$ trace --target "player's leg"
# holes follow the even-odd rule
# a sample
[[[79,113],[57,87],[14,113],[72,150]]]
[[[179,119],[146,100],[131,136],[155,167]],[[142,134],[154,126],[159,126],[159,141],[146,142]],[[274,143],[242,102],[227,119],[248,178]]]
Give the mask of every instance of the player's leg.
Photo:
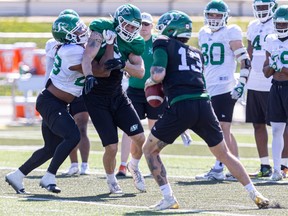
[[[133,178],[135,187],[141,192],[146,191],[145,181],[141,172],[139,168],[139,163],[141,158],[143,154],[142,151],[142,147],[145,141],[144,131],[139,118],[136,111],[133,106],[130,102],[126,95],[122,95],[122,98],[118,100],[119,107],[115,116],[114,119],[120,129],[121,129],[131,138],[132,142],[131,147],[130,145],[131,158],[127,166],[128,171],[130,172]],[[126,117],[129,116],[129,118]]]
[[[282,152],[281,167],[282,174],[284,178],[287,178],[288,176],[288,129],[287,124],[285,129],[284,136],[284,147]]]
[[[244,186],[248,193],[249,193],[250,197],[259,208],[266,208],[269,204],[269,200],[264,197],[257,191],[247,173],[244,167],[238,158],[230,152],[223,138],[223,134],[221,131],[220,125],[217,118],[214,113],[210,102],[200,101],[201,105],[201,109],[199,112],[199,116],[201,116],[201,120],[197,124],[193,125],[192,129],[207,143],[211,151],[217,159],[225,164],[233,176]]]
[[[110,193],[123,193],[119,185],[116,177],[114,172],[116,163],[116,156],[118,145],[118,140],[117,125],[115,125],[111,111],[111,103],[113,99],[110,97],[100,96],[93,94],[88,94],[83,96],[85,103],[87,109],[93,124],[101,140],[103,146],[105,150],[102,158],[103,164],[105,170],[107,183]]]
[[[268,134],[266,124],[267,103],[269,94],[269,92],[263,92],[251,90],[248,90],[247,96],[246,115],[246,122],[253,124],[255,140],[260,161],[261,165],[260,166],[260,170],[255,173],[248,174],[252,177],[269,177],[272,173],[272,169],[270,165],[269,159],[268,146]]]

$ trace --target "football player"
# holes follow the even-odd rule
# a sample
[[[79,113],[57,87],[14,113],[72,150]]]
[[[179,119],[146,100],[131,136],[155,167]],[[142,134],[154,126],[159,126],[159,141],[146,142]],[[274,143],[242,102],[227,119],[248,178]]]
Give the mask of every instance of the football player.
[[[54,22],[52,28],[52,33],[54,38],[59,44],[57,48],[52,71],[46,84],[45,89],[38,95],[36,103],[36,108],[43,118],[42,125],[42,133],[44,140],[44,147],[34,152],[30,158],[21,166],[15,171],[10,173],[5,176],[6,181],[12,186],[17,193],[26,193],[23,182],[24,177],[33,170],[52,158],[47,171],[40,181],[40,186],[54,193],[60,193],[61,189],[56,184],[56,174],[58,169],[70,153],[76,146],[80,140],[80,132],[74,120],[67,110],[67,105],[72,102],[75,98],[81,95],[84,84],[85,77],[81,72],[81,63],[84,50],[84,45],[88,39],[88,28],[79,17],[68,14],[58,17]]]
[[[226,144],[233,155],[238,157],[238,150],[237,143],[231,131],[231,125],[235,103],[243,94],[245,84],[246,84],[250,69],[250,60],[247,52],[242,42],[242,32],[239,26],[235,25],[227,25],[229,14],[229,10],[227,4],[221,0],[211,0],[206,6],[204,12],[205,26],[200,29],[198,40],[199,46],[201,47],[205,62],[204,63],[204,78],[205,76],[207,90],[211,98],[213,108],[222,128]],[[223,169],[224,167],[222,161],[216,160],[215,164],[209,172],[195,176],[196,179],[215,180],[234,179],[229,172],[224,176]],[[235,58],[241,64],[240,77],[237,83],[234,74],[236,71],[236,63]]]
[[[139,162],[142,155],[142,146],[145,140],[144,131],[140,119],[123,89],[121,83],[124,70],[132,77],[142,78],[144,75],[144,64],[141,56],[144,51],[144,40],[139,34],[142,25],[141,12],[137,7],[131,4],[124,4],[117,8],[113,16],[113,20],[107,19],[95,19],[90,24],[91,35],[88,41],[84,54],[82,64],[84,73],[86,78],[83,96],[88,111],[94,126],[98,133],[105,149],[103,157],[103,163],[107,178],[107,183],[111,193],[123,193],[114,174],[118,144],[118,137],[117,126],[123,131],[132,139],[131,152],[132,157],[127,167],[133,177],[135,187],[142,192],[146,191],[144,179],[139,169]],[[106,66],[106,69],[112,69],[109,73],[93,73],[91,69],[91,62],[95,59]],[[114,44],[114,55],[110,56],[103,55],[107,48],[107,44]],[[97,76],[97,86],[95,82]],[[104,61],[105,57],[107,61]]]
[[[264,65],[263,72],[267,78],[272,76],[272,85],[270,91],[268,102],[268,120],[271,124],[272,128],[272,153],[274,166],[274,170],[271,179],[275,181],[279,181],[283,178],[281,168],[281,155],[283,148],[284,144],[284,140],[283,136],[288,118],[288,50],[288,5],[283,5],[278,8],[273,16],[273,20],[274,28],[276,34],[269,34],[266,38],[264,48],[266,51],[266,58]]]
[[[163,148],[169,144],[172,144],[178,136],[186,130],[191,129],[205,141],[214,155],[226,165],[231,172],[241,183],[249,193],[251,198],[260,209],[268,206],[269,201],[258,192],[254,186],[240,161],[230,153],[223,138],[223,134],[216,116],[214,113],[208,94],[205,88],[205,83],[203,75],[204,65],[204,59],[202,53],[197,49],[186,44],[192,35],[192,22],[187,14],[179,11],[173,10],[162,15],[159,19],[156,27],[159,31],[161,36],[158,37],[153,44],[153,63],[151,69],[151,76],[146,82],[146,87],[152,85],[162,82],[165,94],[168,98],[169,108],[165,110],[162,118],[158,119],[152,129],[146,142],[143,147],[143,151],[150,170],[154,178],[159,186],[163,196],[162,200],[151,208],[155,210],[174,209],[180,207],[174,195],[166,175],[166,171],[164,165],[161,160],[160,153]]]
[[[87,135],[87,128],[89,119],[89,115],[85,106],[82,96],[81,96],[74,99],[68,106],[69,112],[73,117],[79,129],[81,138],[76,148],[75,147],[69,155],[70,157],[71,164],[70,168],[62,174],[70,176],[79,174],[78,160],[77,151],[79,148],[82,161],[80,172],[80,175],[86,175],[90,174],[88,160],[90,148],[90,143],[89,139]],[[46,42],[45,50],[46,52],[46,67],[45,84],[48,79],[51,71],[53,67],[54,60],[57,44],[58,42],[53,38]],[[71,9],[65,9],[59,13],[59,17],[66,14],[70,14],[79,17],[78,13]]]

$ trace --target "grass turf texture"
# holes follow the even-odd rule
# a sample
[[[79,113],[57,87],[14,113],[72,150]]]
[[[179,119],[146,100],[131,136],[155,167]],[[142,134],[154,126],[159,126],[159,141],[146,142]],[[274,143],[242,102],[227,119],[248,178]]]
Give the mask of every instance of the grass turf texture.
[[[180,209],[157,212],[150,211],[147,207],[161,200],[161,194],[154,180],[150,177],[146,177],[147,193],[139,193],[133,185],[132,177],[119,179],[119,183],[124,191],[124,195],[109,195],[102,163],[103,148],[92,126],[89,124],[89,133],[92,149],[89,160],[92,173],[90,176],[65,177],[60,174],[69,166],[69,158],[64,163],[57,174],[57,185],[63,190],[59,195],[52,194],[39,187],[39,182],[49,163],[46,163],[28,175],[24,180],[26,190],[32,193],[28,195],[16,195],[14,191],[3,179],[6,174],[20,165],[30,156],[34,149],[41,146],[42,140],[39,126],[23,127],[0,127],[0,180],[1,191],[0,196],[0,215],[81,215],[190,215],[198,214],[208,215],[287,215],[288,200],[286,194],[288,181],[286,179],[277,183],[271,182],[267,179],[259,180],[254,180],[256,187],[272,201],[280,203],[281,208],[258,210],[255,204],[251,201],[243,187],[238,182],[230,181],[196,181],[193,176],[207,171],[214,162],[214,159],[201,139],[192,133],[193,143],[190,147],[184,147],[179,137],[174,144],[169,146],[163,151],[162,158],[167,170],[169,179],[175,195],[180,203]],[[248,171],[256,171],[259,167],[256,148],[251,140],[253,136],[251,124],[237,124],[232,127],[237,140],[241,138],[239,144],[240,156],[243,163]],[[144,157],[140,163],[140,167],[144,174],[149,173]],[[120,155],[117,155],[117,169],[120,161]],[[13,141],[16,146],[7,145]],[[27,138],[27,142],[21,142]]]

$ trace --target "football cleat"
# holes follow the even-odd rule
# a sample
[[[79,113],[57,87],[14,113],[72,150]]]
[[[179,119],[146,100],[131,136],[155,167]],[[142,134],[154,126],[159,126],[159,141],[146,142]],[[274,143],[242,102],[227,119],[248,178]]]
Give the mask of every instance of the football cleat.
[[[225,180],[237,181],[237,179],[229,172],[225,174]]]
[[[63,172],[63,175],[69,176],[78,175],[79,174],[79,170],[78,166],[70,166],[70,167],[67,171]]]
[[[269,200],[266,198],[260,193],[256,190],[252,190],[254,191],[249,192],[249,195],[250,197],[258,207],[260,209],[264,208],[268,208],[269,204]]]
[[[203,174],[197,175],[195,177],[196,180],[224,180],[225,176],[224,177],[223,169],[218,169],[210,168],[212,169],[208,172]]]
[[[181,134],[181,138],[183,142],[184,146],[188,146],[191,145],[192,141],[193,141],[189,133],[189,131],[186,131]]]
[[[282,172],[283,171],[279,171],[275,170],[274,171],[271,177],[269,178],[273,181],[279,181],[283,179]]]
[[[24,186],[23,182],[23,178],[24,174],[18,169],[17,171],[11,172],[5,176],[5,181],[15,190],[17,194],[27,194],[30,192],[26,192]]]
[[[140,170],[138,169],[140,168],[135,169],[129,162],[127,165],[127,168],[129,172],[130,172],[133,178],[135,187],[141,192],[146,192],[146,190],[145,181],[143,176]]]
[[[174,196],[168,196],[170,197],[165,197],[158,203],[149,207],[151,209],[157,211],[168,209],[178,209],[179,207],[179,206],[178,202]]]
[[[110,192],[110,194],[121,194],[123,193],[122,190],[117,182],[111,182],[113,183],[107,182]]]
[[[48,191],[54,193],[60,193],[61,191],[61,189],[60,188],[56,186],[56,182],[55,175],[49,173],[48,175],[47,173],[41,178],[39,186],[46,189]]]
[[[254,173],[249,173],[249,176],[253,178],[256,178],[269,177],[272,175],[272,169],[270,165],[265,165],[261,164],[260,170],[258,172]]]
[[[116,177],[126,177],[127,167],[122,165],[120,165],[119,168],[118,173],[117,171]]]
[[[88,164],[81,164],[80,176],[81,175],[90,175],[91,174],[90,169]]]

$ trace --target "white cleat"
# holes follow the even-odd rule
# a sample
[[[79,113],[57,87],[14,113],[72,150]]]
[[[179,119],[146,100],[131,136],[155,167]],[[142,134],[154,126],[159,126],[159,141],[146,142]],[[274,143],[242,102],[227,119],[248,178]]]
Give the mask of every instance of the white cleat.
[[[121,188],[117,182],[111,182],[113,183],[107,182],[110,192],[110,194],[122,194],[123,192]]]
[[[160,202],[155,205],[150,206],[149,208],[153,210],[158,211],[168,209],[178,209],[179,207],[179,206],[178,202],[174,196],[171,196],[163,198]]]
[[[224,177],[223,169],[216,169],[212,168],[209,172],[203,174],[197,175],[195,177],[196,180],[224,180],[225,176]]]
[[[255,190],[253,192],[252,190],[249,194],[250,197],[258,207],[260,209],[264,208],[268,208],[269,204],[269,200],[262,195],[262,194]]]
[[[56,184],[56,180],[55,175],[52,174],[47,172],[41,179],[40,182],[39,186],[46,189],[48,191],[54,193],[60,193],[61,191],[61,190]]]
[[[146,190],[145,181],[143,176],[140,170],[139,171],[139,167],[138,169],[134,169],[130,163],[127,164],[127,169],[131,174],[133,178],[135,187],[141,192],[146,192]]]
[[[78,166],[70,166],[70,167],[67,171],[63,172],[63,175],[70,176],[78,175],[79,174],[79,170]]]
[[[274,170],[274,171],[271,176],[270,179],[273,181],[279,181],[283,179],[283,176],[281,171]]]
[[[30,192],[26,192],[24,187],[23,180],[23,179],[25,175],[18,169],[17,170],[9,173],[5,176],[5,180],[8,184],[12,186],[12,187],[16,192],[18,194],[27,194]]]
[[[81,166],[80,175],[90,175],[91,174],[90,169],[88,164],[83,165],[83,163]]]

